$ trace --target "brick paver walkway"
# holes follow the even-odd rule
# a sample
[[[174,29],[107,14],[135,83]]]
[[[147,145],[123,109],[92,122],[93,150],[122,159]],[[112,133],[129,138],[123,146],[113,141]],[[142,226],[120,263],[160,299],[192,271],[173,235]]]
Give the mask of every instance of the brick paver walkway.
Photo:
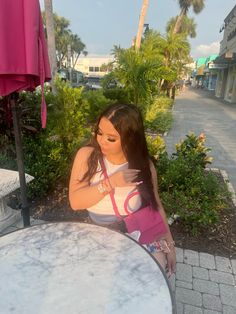
[[[236,314],[236,260],[232,260],[222,257],[194,251],[177,248],[177,269],[176,274],[171,280],[172,288],[175,294],[177,310],[177,314]],[[213,167],[226,171],[235,191],[236,189],[236,104],[232,104],[226,103],[215,98],[212,93],[205,91],[201,91],[194,89],[190,89],[177,97],[173,110],[174,118],[174,122],[173,127],[166,138],[167,149],[169,153],[174,151],[176,143],[185,137],[191,130],[196,134],[205,133],[207,138],[207,146],[212,148],[211,154],[214,158]]]
[[[171,278],[171,286],[175,294],[177,314],[217,314],[221,313],[228,314],[236,314],[236,260],[232,260],[223,257],[210,255],[210,254],[176,248],[177,252],[177,266],[176,275]]]

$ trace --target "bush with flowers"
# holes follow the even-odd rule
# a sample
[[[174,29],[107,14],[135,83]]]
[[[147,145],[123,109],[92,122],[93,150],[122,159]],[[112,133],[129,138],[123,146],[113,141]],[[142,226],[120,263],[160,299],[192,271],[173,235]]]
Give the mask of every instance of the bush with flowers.
[[[183,157],[183,158],[188,160],[190,164],[189,166],[193,165],[198,165],[205,169],[206,164],[211,164],[213,160],[213,158],[207,155],[211,150],[210,148],[205,147],[205,145],[206,137],[204,133],[202,133],[198,136],[191,132],[190,134],[186,135],[186,139],[181,141],[181,142],[176,144],[176,151],[173,155],[177,157]]]
[[[226,205],[226,199],[229,195],[226,186],[220,182],[218,177],[212,171],[206,171],[206,165],[211,163],[213,158],[207,155],[212,149],[205,147],[205,142],[206,138],[204,134],[197,136],[193,133],[189,133],[186,138],[176,145],[176,152],[169,157],[162,145],[160,151],[153,154],[153,146],[151,151],[155,158],[155,162],[158,175],[159,190],[163,204],[169,216],[178,217],[178,221],[183,227],[187,231],[195,235],[208,226],[217,223],[219,219],[219,213]]]

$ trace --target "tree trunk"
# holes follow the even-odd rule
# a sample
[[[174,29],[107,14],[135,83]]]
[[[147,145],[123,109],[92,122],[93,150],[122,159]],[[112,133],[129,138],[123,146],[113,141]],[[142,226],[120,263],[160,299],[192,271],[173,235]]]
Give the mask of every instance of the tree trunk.
[[[56,56],[55,37],[54,26],[53,11],[52,0],[44,0],[45,11],[46,23],[47,35],[48,51],[51,69],[52,75],[52,87],[53,91],[55,91],[53,82],[57,72],[57,61]]]
[[[171,98],[174,100],[175,100],[175,95],[176,89],[175,84],[172,88]]]
[[[140,47],[142,34],[144,22],[148,7],[149,3],[149,0],[143,0],[143,2],[140,15],[139,21],[138,30],[136,38],[135,49],[138,50],[139,50]]]
[[[182,21],[185,14],[186,16],[186,10],[182,9],[179,16],[178,16],[173,30],[173,34],[176,34],[180,32],[180,27],[181,29]]]

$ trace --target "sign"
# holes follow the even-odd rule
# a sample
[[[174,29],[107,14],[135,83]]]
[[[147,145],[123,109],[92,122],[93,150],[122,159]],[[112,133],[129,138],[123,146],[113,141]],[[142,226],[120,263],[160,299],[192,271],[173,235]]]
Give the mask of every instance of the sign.
[[[211,69],[224,69],[228,68],[228,65],[226,64],[219,64],[209,63],[209,64],[208,68]]]

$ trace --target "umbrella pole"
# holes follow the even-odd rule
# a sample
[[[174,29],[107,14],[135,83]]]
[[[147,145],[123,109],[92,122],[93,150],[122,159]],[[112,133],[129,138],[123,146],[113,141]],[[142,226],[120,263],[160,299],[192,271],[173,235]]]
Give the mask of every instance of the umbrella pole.
[[[23,223],[24,227],[30,226],[30,221],[29,206],[27,198],[26,190],[26,183],[24,166],[23,159],[23,153],[21,136],[21,132],[19,120],[19,109],[17,105],[17,101],[18,95],[17,93],[12,93],[10,96],[10,102],[12,110],[13,120],[14,133],[16,150],[17,163],[19,175],[20,185],[20,192],[21,196],[22,208]]]

